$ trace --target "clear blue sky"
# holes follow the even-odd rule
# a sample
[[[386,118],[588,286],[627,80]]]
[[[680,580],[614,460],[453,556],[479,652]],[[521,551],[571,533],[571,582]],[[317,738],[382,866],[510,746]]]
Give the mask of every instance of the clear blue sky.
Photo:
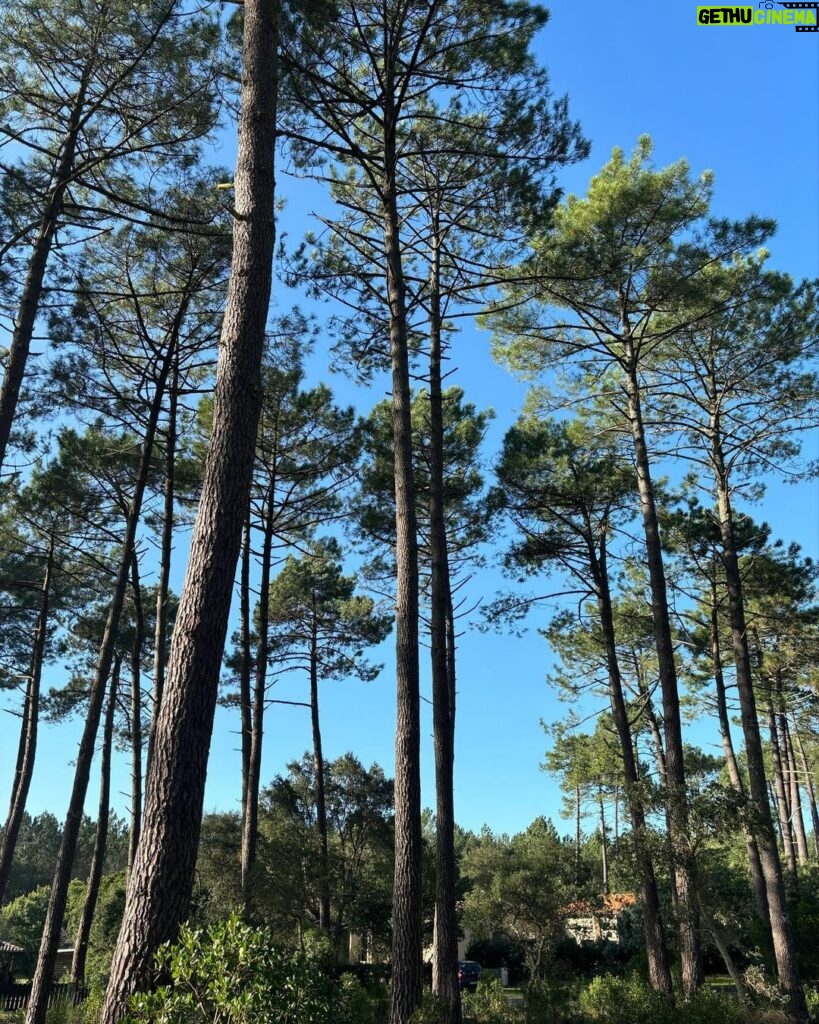
[[[618,5],[595,0],[559,0],[551,5],[552,20],[537,40],[537,54],[550,71],[555,94],[569,93],[572,113],[593,145],[589,160],[561,174],[563,189],[580,194],[616,145],[630,151],[640,133],[652,135],[659,166],[685,156],[696,174],[707,168],[716,172],[715,214],[740,218],[753,212],[777,218],[779,229],[772,245],[772,264],[799,277],[819,274],[819,33],[796,33],[792,27],[706,28],[696,24],[696,2],[631,0]],[[565,712],[544,684],[549,652],[534,629],[521,640],[466,629],[459,650],[459,701],[456,752],[456,817],[465,827],[478,828],[484,821],[497,831],[519,831],[538,814],[557,815],[560,799],[555,783],[538,770],[547,742],[538,720],[554,720]],[[387,666],[375,683],[327,683],[322,690],[322,721],[327,758],[352,750],[366,763],[376,760],[392,771],[394,711],[390,642],[380,656]],[[519,413],[526,390],[490,361],[487,336],[469,327],[457,342],[452,364],[459,369],[453,379],[479,408],[493,407],[498,415],[487,440],[486,461],[491,464],[504,431]],[[801,542],[805,553],[819,557],[819,483],[772,487],[758,515],[768,519],[776,536]],[[78,730],[45,727],[30,802],[32,813],[47,808],[62,817],[68,801]],[[208,809],[238,809],[239,765],[236,716],[218,711],[205,804]],[[263,780],[268,780],[311,743],[306,710],[277,706],[268,713]],[[316,200],[314,189],[284,178],[278,185],[288,204],[283,221],[295,235]],[[3,713],[0,724],[0,807],[5,805],[15,757],[17,720]],[[431,716],[423,705],[423,801],[434,805]],[[385,395],[384,387],[361,393],[336,376],[330,381],[343,401],[356,401],[364,411]],[[473,594],[490,597],[502,581],[491,566],[473,584]],[[118,810],[127,808],[127,764],[120,762],[112,791]],[[300,679],[281,685],[281,698],[304,699],[305,683]],[[229,165],[235,150],[230,139],[214,159]],[[812,436],[805,454],[819,458],[819,441]],[[87,807],[96,807],[96,785],[93,781]],[[321,350],[312,365],[316,375],[323,369]],[[425,664],[424,693],[430,694]]]

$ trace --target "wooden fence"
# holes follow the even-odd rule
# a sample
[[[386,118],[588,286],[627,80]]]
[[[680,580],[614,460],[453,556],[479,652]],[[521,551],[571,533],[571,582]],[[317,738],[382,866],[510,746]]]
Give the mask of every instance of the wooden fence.
[[[30,983],[21,984],[11,983],[0,984],[0,1010],[7,1011],[19,1010],[27,1007],[32,987]],[[48,1008],[59,1002],[66,1002],[76,1006],[88,998],[88,987],[66,983],[56,983],[51,986],[48,999]]]

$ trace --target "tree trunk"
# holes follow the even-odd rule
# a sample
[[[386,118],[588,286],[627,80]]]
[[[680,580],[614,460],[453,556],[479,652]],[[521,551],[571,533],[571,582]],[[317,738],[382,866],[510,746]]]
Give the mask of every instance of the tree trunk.
[[[819,816],[812,774],[807,759],[804,747],[795,716],[792,720],[792,735],[795,736],[804,778],[811,818],[813,843],[815,856],[819,859]]]
[[[324,762],[323,758],[319,712],[318,685],[318,650],[316,601],[314,592],[313,597],[313,612],[311,628],[310,671],[310,699],[315,785],[316,813],[320,845],[319,920],[319,928],[329,932],[331,925],[330,902],[328,833],[326,807]]]
[[[26,1024],[44,1024],[77,841],[80,829],[101,712],[113,660],[119,625],[130,573],[137,528],[141,515],[142,503],[150,469],[157,426],[175,346],[170,344],[157,377],[155,393],[149,411],[134,491],[128,513],[111,602],[101,642],[95,676],[89,692],[87,712],[76,763],[74,782],[64,826],[26,1017]]]
[[[733,746],[730,727],[719,634],[719,613],[717,597],[716,580],[715,575],[711,582],[711,630],[712,660],[719,726],[724,754],[730,782],[733,789],[742,796],[744,802],[746,798],[745,789]],[[756,914],[759,920],[767,924],[768,916],[767,893],[757,843],[750,826],[746,825],[744,831],[750,871],[754,894]]]
[[[773,765],[774,789],[784,853],[788,866],[789,873],[795,880],[798,876],[798,866],[796,856],[796,850],[791,823],[791,812],[789,802],[789,792],[785,785],[784,769],[773,699],[769,691],[767,705],[770,746]]]
[[[609,880],[608,846],[604,804],[602,789],[598,789],[598,796],[600,819],[601,850],[602,866],[602,891],[604,895],[608,895],[610,891]]]
[[[133,643],[131,653],[130,735],[132,763],[131,778],[131,828],[129,840],[128,863],[129,871],[133,865],[141,827],[142,797],[142,711],[141,688],[141,658],[145,631],[137,557],[135,550],[132,559],[131,578],[135,612]]]
[[[251,655],[250,567],[252,556],[250,515],[249,510],[243,526],[240,579],[239,686],[240,725],[241,731],[241,789],[242,835],[244,835],[249,789],[251,741],[252,731]]]
[[[625,378],[638,488],[646,546],[646,560],[649,572],[652,611],[662,700],[668,782],[667,795],[670,824],[670,840],[673,852],[683,992],[686,998],[693,996],[703,979],[702,954],[696,891],[696,865],[688,839],[688,813],[678,687],[659,528],[642,416],[640,387],[633,344],[628,334],[624,338],[624,349],[627,362]]]
[[[392,974],[389,1024],[406,1024],[421,1003],[422,987],[420,742],[418,622],[418,564],[415,489],[412,456],[411,399],[405,281],[400,244],[396,170],[396,113],[391,106],[394,97],[393,68],[388,64],[385,70],[384,139],[384,179],[383,183],[384,247],[390,320],[396,520],[396,693],[397,715],[395,749],[395,863],[392,924]]]
[[[264,727],[264,718],[267,683],[267,672],[269,652],[269,601],[273,531],[275,480],[269,486],[265,500],[259,595],[257,610],[258,622],[252,701],[251,730],[246,792],[244,805],[241,859],[241,874],[243,897],[247,906],[251,877],[256,858],[258,831],[258,812]]]
[[[735,987],[738,1002],[744,1011],[750,1010],[751,1001],[742,971],[738,968],[730,950],[730,941],[709,910],[707,901],[703,898],[705,894],[701,888],[698,894],[700,910],[706,925],[722,958],[728,973]]]
[[[24,814],[35,762],[39,716],[40,690],[49,616],[55,542],[53,534],[49,537],[47,558],[41,591],[41,598],[26,690],[16,768],[9,811],[4,827],[2,846],[0,850],[0,905],[2,903],[12,866],[15,848]]]
[[[574,791],[574,822],[575,826],[574,845],[574,868],[575,886],[579,888],[581,879],[581,848],[582,842],[581,819],[581,792],[579,784],[575,784]]]
[[[130,878],[122,927],[115,952],[101,1024],[116,1024],[124,1016],[131,993],[150,982],[152,958],[160,943],[173,939],[188,906],[193,882],[203,803],[206,766],[242,527],[247,511],[261,399],[260,372],[271,286],[274,239],[274,149],[276,130],[278,8],[272,2],[245,0],[242,91],[234,201],[236,210],[232,269],[222,330],[214,407],[213,429],[184,588],[180,603],[157,728],[156,745],[143,819],[143,835]]]
[[[177,439],[178,382],[178,355],[177,351],[169,391],[169,408],[166,435],[163,524],[161,543],[159,577],[157,590],[153,674],[153,703],[146,761],[146,778],[150,767],[155,736],[156,723],[163,694],[167,656],[168,601],[173,544],[174,516],[176,443]]]
[[[604,645],[611,710],[619,741],[623,768],[625,794],[631,820],[640,890],[650,983],[653,989],[673,1001],[673,987],[669,956],[661,913],[659,896],[653,862],[647,841],[645,812],[641,794],[638,766],[623,690],[618,657],[607,565],[605,528],[601,533],[598,554],[590,528],[586,539],[595,587],[597,605]]]
[[[117,654],[113,663],[104,727],[100,763],[100,792],[95,841],[83,910],[76,935],[71,970],[71,980],[76,985],[84,984],[88,944],[102,877],[106,850],[110,807],[110,792],[111,758],[116,699],[119,682],[121,661]]]
[[[795,755],[785,708],[781,680],[778,676],[778,684],[780,708],[778,722],[781,748],[787,772],[789,791],[789,800],[792,828],[800,867],[806,867],[809,861],[807,838],[802,810],[802,804]]]
[[[458,930],[456,908],[456,864],[454,844],[454,723],[450,676],[455,654],[448,634],[448,612],[451,605],[451,591],[444,500],[444,420],[442,386],[442,342],[441,329],[439,224],[434,220],[431,260],[429,313],[430,321],[429,384],[430,388],[429,493],[431,580],[430,632],[436,798],[435,914],[434,918],[432,991],[445,1005],[448,1024],[459,1024],[461,1018],[460,995],[458,980]]]
[[[50,194],[41,218],[18,308],[15,318],[11,343],[5,362],[5,369],[0,396],[0,470],[4,462],[43,291],[47,263],[62,213],[65,193],[71,180],[91,69],[86,66],[81,76],[77,93],[73,103],[65,136],[52,178]]]
[[[722,558],[725,574],[738,692],[748,771],[750,795],[757,823],[757,842],[766,884],[770,921],[779,981],[789,1000],[791,1014],[797,1022],[809,1021],[809,1016],[799,971],[794,942],[788,918],[782,869],[769,804],[762,743],[757,712],[746,626],[742,584],[736,545],[728,478],[722,451],[719,417],[715,414],[712,418],[711,452],[722,541]]]

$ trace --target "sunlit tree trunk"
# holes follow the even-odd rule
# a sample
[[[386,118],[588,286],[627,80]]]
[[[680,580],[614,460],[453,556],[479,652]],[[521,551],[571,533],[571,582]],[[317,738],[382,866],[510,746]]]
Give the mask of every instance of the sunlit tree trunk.
[[[100,888],[105,858],[110,810],[110,784],[114,721],[121,666],[120,655],[115,655],[112,671],[105,719],[103,729],[103,739],[100,757],[100,790],[95,841],[83,908],[75,939],[71,970],[71,981],[78,986],[84,983],[89,939]]]
[[[243,822],[241,857],[241,872],[243,893],[247,902],[249,886],[256,859],[258,832],[258,814],[264,729],[264,718],[267,687],[267,675],[269,651],[269,596],[272,552],[275,481],[271,480],[265,500],[262,536],[261,568],[257,609],[257,630],[251,713],[251,728]]]
[[[163,695],[167,657],[168,603],[173,546],[176,454],[178,399],[178,352],[176,352],[169,391],[169,406],[165,442],[165,457],[162,530],[159,575],[157,590],[153,672],[153,697],[146,763],[146,776],[150,766],[157,718]]]
[[[745,799],[745,787],[736,757],[731,736],[719,634],[719,613],[716,589],[716,579],[714,576],[711,587],[711,638],[712,662],[719,727],[731,787]],[[750,828],[745,827],[746,848],[754,893],[756,913],[761,922],[767,922],[768,916],[767,893],[756,840]]]
[[[815,855],[819,860],[819,816],[812,774],[798,727],[795,716],[792,720],[792,734],[796,740],[796,747],[798,751],[807,793],[812,826],[812,835]]]
[[[47,265],[62,214],[66,190],[70,183],[80,134],[88,87],[92,69],[90,60],[80,77],[76,96],[73,102],[65,135],[53,174],[49,198],[41,217],[14,323],[12,337],[5,363],[4,377],[0,391],[0,470],[4,465],[6,453],[42,297]]]
[[[143,834],[130,878],[122,927],[113,959],[101,1024],[116,1024],[124,1016],[131,993],[149,983],[153,956],[160,943],[173,939],[190,902],[203,805],[206,767],[242,528],[247,512],[261,400],[260,374],[271,286],[274,239],[274,149],[276,134],[278,7],[262,0],[244,0],[242,93],[237,164],[234,179],[235,224],[232,267],[221,337],[211,439],[187,572],[174,632],[143,819]]]
[[[461,1017],[458,978],[458,931],[455,900],[456,866],[454,843],[454,706],[451,698],[450,671],[454,664],[454,652],[449,648],[448,611],[451,605],[451,592],[444,501],[444,420],[442,386],[442,316],[441,312],[439,226],[435,220],[432,227],[430,282],[430,352],[429,356],[430,414],[429,433],[431,586],[430,630],[436,794],[436,859],[432,989],[434,993],[446,1005],[449,1024],[459,1024]]]
[[[4,825],[2,844],[0,848],[0,904],[2,904],[12,865],[16,845],[24,814],[35,762],[38,731],[41,679],[45,651],[51,595],[55,541],[53,534],[49,537],[49,543],[46,564],[41,591],[41,599],[26,689],[16,767],[8,816]]]
[[[421,1002],[422,987],[420,742],[418,620],[418,554],[413,461],[406,289],[402,259],[397,194],[397,122],[394,104],[396,67],[388,60],[385,69],[384,101],[383,216],[384,250],[390,322],[396,524],[396,723],[395,756],[395,859],[392,926],[392,980],[390,994],[390,1024],[406,1024]]]
[[[609,871],[607,830],[605,818],[605,810],[602,789],[598,789],[598,796],[600,823],[601,848],[602,868],[602,891],[605,896],[610,892],[609,884]]]
[[[783,849],[789,872],[794,879],[798,876],[798,867],[796,855],[796,849],[791,822],[791,811],[789,801],[789,791],[786,785],[782,754],[775,710],[772,696],[769,692],[767,699],[767,708],[770,748],[773,767],[773,783]]]
[[[315,785],[316,815],[319,836],[321,865],[319,889],[319,927],[328,932],[331,926],[328,833],[325,788],[325,776],[319,713],[318,678],[318,627],[315,591],[313,597],[313,610],[311,626],[310,674],[310,702]]]
[[[589,557],[594,579],[597,605],[604,645],[611,711],[620,746],[626,800],[630,815],[634,840],[648,962],[649,981],[653,989],[673,1001],[673,987],[668,950],[660,907],[659,895],[653,861],[648,846],[645,811],[642,799],[638,767],[639,761],[634,743],[623,689],[618,656],[608,572],[605,532],[601,537],[598,551],[590,534],[587,538]]]
[[[166,351],[156,379],[154,395],[149,406],[139,465],[126,521],[112,596],[100,646],[95,675],[90,688],[86,716],[77,757],[73,786],[63,829],[61,842],[26,1015],[26,1024],[44,1024],[70,881],[101,713],[114,656],[121,615],[129,580],[137,529],[141,516],[142,504],[151,465],[158,422],[175,346],[171,343]]]
[[[252,703],[251,680],[252,668],[251,635],[250,570],[252,560],[250,516],[248,512],[243,527],[240,569],[240,612],[238,681],[241,733],[241,789],[242,833],[244,837],[248,803],[252,733]],[[240,863],[242,858],[240,851]]]
[[[750,796],[757,822],[757,843],[766,884],[771,929],[779,981],[789,1000],[791,1016],[800,1022],[809,1020],[787,909],[782,869],[769,804],[763,752],[750,659],[741,574],[739,566],[728,477],[721,442],[721,426],[717,412],[711,416],[711,453],[722,542],[722,559],[725,575],[738,692],[748,771]]]
[[[788,782],[789,802],[792,829],[800,867],[805,867],[809,861],[807,838],[802,810],[802,803],[794,750],[784,703],[781,679],[778,675],[778,684],[780,708],[778,715],[778,723],[781,749]]]
[[[130,735],[132,763],[131,776],[131,826],[128,859],[129,871],[134,862],[141,826],[142,800],[142,711],[141,688],[141,659],[144,640],[144,620],[137,558],[135,551],[132,558],[131,579],[135,613],[134,618],[134,634],[131,655]]]
[[[693,996],[703,979],[702,951],[697,904],[696,865],[688,839],[688,812],[678,686],[659,527],[644,428],[636,356],[627,321],[624,316],[625,381],[637,479],[646,547],[646,560],[649,573],[651,600],[662,702],[667,776],[666,798],[669,811],[670,835],[673,857],[683,989],[686,998]]]

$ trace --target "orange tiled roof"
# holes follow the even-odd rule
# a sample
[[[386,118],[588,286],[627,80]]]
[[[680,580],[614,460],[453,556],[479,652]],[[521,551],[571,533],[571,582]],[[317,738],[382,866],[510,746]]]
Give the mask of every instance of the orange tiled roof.
[[[605,895],[593,902],[589,900],[577,900],[561,908],[561,915],[567,917],[578,917],[604,913],[615,914],[627,908],[637,904],[637,896],[633,893],[613,893]]]

